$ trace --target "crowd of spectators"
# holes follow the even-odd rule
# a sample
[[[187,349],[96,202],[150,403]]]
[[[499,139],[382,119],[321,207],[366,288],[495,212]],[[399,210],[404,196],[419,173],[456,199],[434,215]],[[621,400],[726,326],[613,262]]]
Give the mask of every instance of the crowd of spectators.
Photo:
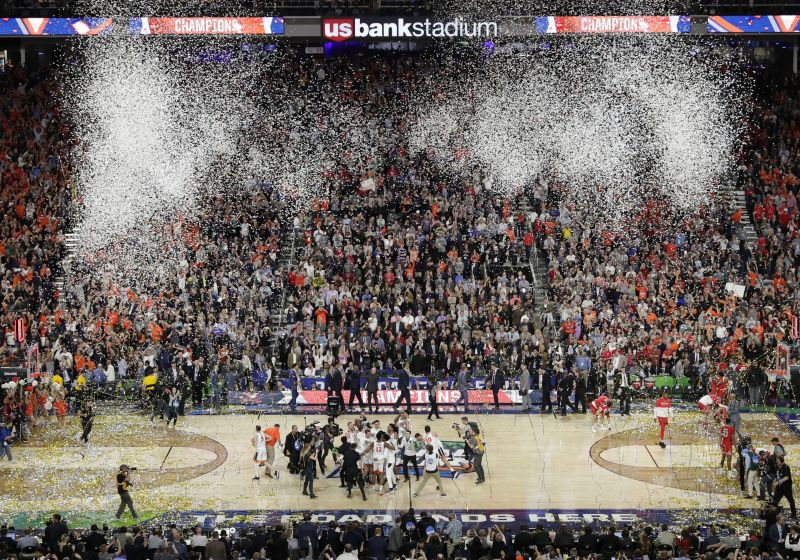
[[[755,117],[752,145],[743,151],[740,177],[748,183],[755,223],[761,235],[757,249],[747,245],[740,212],[713,198],[690,217],[678,219],[656,200],[643,202],[642,212],[619,229],[574,208],[558,184],[539,180],[515,201],[487,191],[480,168],[456,176],[443,170],[429,152],[412,152],[405,137],[414,100],[431,71],[426,57],[392,55],[327,58],[287,57],[283,76],[258,86],[276,95],[296,87],[319,114],[307,113],[325,131],[349,141],[320,179],[322,194],[287,221],[289,201],[269,184],[257,183],[233,204],[216,197],[193,222],[180,223],[180,236],[188,252],[173,278],[132,289],[105,275],[71,271],[61,306],[52,280],[63,255],[64,220],[73,201],[66,151],[73,140],[60,117],[52,78],[16,69],[0,74],[4,125],[0,155],[1,188],[7,204],[2,252],[3,323],[8,327],[2,353],[5,364],[24,359],[13,339],[13,319],[25,316],[30,337],[42,347],[43,370],[59,373],[68,389],[140,378],[153,369],[168,383],[191,385],[194,403],[201,405],[203,390],[274,387],[291,367],[300,376],[324,377],[332,371],[409,368],[413,374],[452,375],[463,367],[478,376],[494,361],[506,370],[511,384],[523,371],[530,374],[533,388],[554,389],[562,377],[575,370],[597,391],[614,372],[630,374],[631,380],[662,375],[688,378],[699,393],[718,369],[736,378],[735,389],[758,405],[778,395],[767,377],[777,343],[788,338],[791,305],[797,293],[796,172],[797,116],[796,86],[779,88]],[[547,305],[537,313],[529,261],[538,251],[547,264]],[[297,131],[271,124],[269,140],[278,146],[291,144]],[[287,269],[279,253],[292,236],[297,247]],[[728,283],[745,285],[744,298],[725,290]],[[278,330],[273,332],[272,310],[278,310]]]
[[[211,379],[232,389],[254,382],[257,388],[267,384],[277,366],[294,367],[309,375],[324,376],[328,368],[404,367],[413,362],[414,373],[455,372],[465,363],[480,371],[487,359],[519,361],[525,347],[543,347],[545,335],[534,326],[533,297],[526,263],[533,241],[523,238],[522,225],[508,201],[484,191],[478,172],[453,182],[426,154],[410,155],[403,133],[407,125],[407,110],[418,82],[424,80],[424,62],[410,57],[373,57],[316,61],[308,57],[288,60],[285,76],[298,79],[307,100],[320,102],[318,119],[343,134],[327,99],[357,108],[372,148],[359,159],[341,153],[340,164],[320,178],[330,195],[316,199],[289,224],[285,219],[287,201],[268,185],[259,184],[234,205],[214,199],[194,222],[179,225],[189,254],[165,288],[160,278],[135,290],[120,285],[109,275],[86,273],[76,264],[68,278],[64,310],[51,300],[50,312],[56,318],[43,340],[43,368],[49,372],[59,371],[69,386],[102,385],[128,378],[142,378],[149,367],[159,371],[166,381],[198,385]],[[285,284],[288,288],[277,347],[271,344],[270,314]],[[298,250],[291,270],[283,270],[277,256],[291,234],[297,237]],[[291,143],[291,131],[274,126],[269,139],[277,144]],[[279,92],[290,86],[286,77],[269,85]]]
[[[64,221],[69,203],[69,175],[64,164],[68,146],[63,122],[55,99],[58,85],[46,74],[8,67],[0,75],[0,192],[3,212],[0,230],[0,320],[5,330],[0,345],[0,365],[25,364],[27,357],[26,352],[15,340],[15,321],[22,319],[27,340],[48,346],[58,325],[63,324],[64,314],[58,307],[58,292],[54,283],[65,253],[63,231]],[[12,422],[22,411],[23,403],[18,392],[0,390],[0,425]]]
[[[455,513],[445,518],[410,509],[390,523],[334,522],[316,523],[310,513],[292,524],[269,526],[258,525],[244,530],[184,528],[173,525],[109,529],[93,525],[90,530],[71,530],[60,516],[55,514],[41,533],[27,529],[18,532],[12,527],[0,527],[0,559],[97,560],[317,560],[391,560],[395,559],[434,560],[461,558],[468,560],[500,560],[514,558],[524,560],[600,559],[621,558],[636,560],[679,558],[768,560],[800,557],[800,526],[788,526],[782,515],[769,508],[761,512],[765,523],[754,522],[746,528],[738,530],[722,524],[683,525],[639,523],[619,526],[596,522],[579,527],[573,524],[555,523],[530,525],[486,524],[463,523]]]
[[[732,219],[732,213],[723,203],[701,208],[694,217],[675,223],[666,211],[655,205],[647,208],[628,225],[636,236],[627,236],[609,228],[599,220],[593,223],[577,219],[571,209],[543,191],[533,198],[534,211],[527,217],[535,230],[551,231],[536,237],[548,263],[548,291],[552,304],[543,318],[557,330],[557,346],[552,354],[555,369],[594,368],[606,373],[626,369],[632,379],[660,376],[688,377],[691,386],[703,391],[714,372],[719,371],[738,379],[737,389],[743,392],[749,381],[764,388],[764,370],[771,367],[776,343],[788,336],[789,320],[785,299],[762,282],[742,231]],[[738,297],[726,289],[727,283],[745,285],[745,297]]]
[[[783,304],[793,305],[797,313],[798,283],[800,272],[800,213],[798,213],[797,198],[800,193],[800,172],[798,160],[800,153],[800,104],[797,99],[800,82],[793,76],[775,76],[765,82],[759,92],[748,136],[750,142],[738,168],[739,184],[747,196],[748,208],[758,237],[754,256],[758,272],[775,302],[764,302],[778,309]]]

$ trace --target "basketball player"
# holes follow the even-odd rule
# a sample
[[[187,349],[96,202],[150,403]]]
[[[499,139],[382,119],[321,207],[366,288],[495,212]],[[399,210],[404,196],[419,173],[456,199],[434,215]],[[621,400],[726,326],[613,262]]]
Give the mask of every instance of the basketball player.
[[[718,371],[716,377],[711,380],[711,390],[710,394],[716,398],[717,402],[725,402],[727,399],[728,393],[730,389],[730,384],[728,378],[725,376],[723,371]]]
[[[712,395],[703,395],[698,402],[698,407],[699,411],[703,413],[705,417],[704,420],[704,428],[708,428],[709,424],[709,418],[713,413],[715,408],[718,403],[716,396]]]
[[[721,402],[714,408],[713,414],[715,421],[720,424],[724,424],[725,420],[729,418],[729,407]]]
[[[610,412],[613,402],[611,398],[606,395],[601,395],[590,403],[589,407],[592,415],[592,424],[591,428],[592,432],[596,432],[597,430],[596,426],[598,422],[598,419],[605,418],[605,427],[600,429],[611,430],[610,421]]]
[[[403,465],[403,469],[405,476],[405,481],[409,481],[409,476],[410,472],[409,467],[409,463],[413,464],[415,470],[416,480],[419,481],[420,477],[417,456],[419,448],[423,446],[422,437],[419,433],[413,435],[407,431],[401,440]]]
[[[359,432],[357,428],[353,422],[347,422],[347,430],[345,434],[346,439],[348,444],[354,449],[356,449]]]
[[[413,434],[413,427],[412,422],[409,415],[407,411],[403,411],[396,417],[393,423],[397,426],[398,437],[402,439],[407,435]]]
[[[260,467],[265,465],[267,461],[266,438],[260,425],[256,425],[254,434],[251,439],[251,443],[255,449],[255,452],[253,458],[255,473],[253,480],[260,480]]]
[[[396,430],[394,424],[390,424],[387,428],[387,444],[388,452],[386,458],[386,468],[385,472],[386,476],[386,480],[389,487],[389,493],[391,494],[395,492],[397,483],[396,478],[395,468],[397,461],[397,453],[400,448]]]
[[[424,428],[425,433],[423,436],[423,441],[425,446],[429,445],[433,446],[435,452],[441,455],[444,455],[444,447],[436,433],[432,432],[431,427],[427,424]]]
[[[733,445],[733,438],[735,431],[728,418],[726,418],[724,424],[720,429],[720,444],[722,455],[720,465],[720,469],[725,468],[726,475],[729,479],[732,477],[731,464]]]
[[[372,469],[375,479],[375,491],[384,496],[384,486],[386,483],[386,472],[388,461],[388,455],[393,454],[395,450],[389,442],[389,436],[384,432],[380,432],[372,444]]]
[[[361,433],[360,431],[357,440],[356,450],[361,454],[362,471],[366,485],[369,484],[372,476],[373,464],[373,445],[375,441],[375,438],[372,434],[370,427],[367,425]]]
[[[663,448],[667,447],[664,441],[666,427],[668,426],[670,417],[673,415],[671,404],[671,400],[666,391],[662,391],[661,396],[655,401],[654,410],[654,417],[659,424],[660,434],[660,438],[659,445]]]

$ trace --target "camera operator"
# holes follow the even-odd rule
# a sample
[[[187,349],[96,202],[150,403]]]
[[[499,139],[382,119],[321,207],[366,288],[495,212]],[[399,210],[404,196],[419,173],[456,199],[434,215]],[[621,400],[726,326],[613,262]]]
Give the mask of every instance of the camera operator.
[[[767,501],[771,500],[773,489],[773,483],[777,478],[777,456],[774,452],[770,453],[768,451],[760,455],[763,457],[763,461],[759,466],[761,469],[761,480],[760,499]]]
[[[153,555],[153,560],[177,560],[178,556],[177,548],[176,548],[174,543],[165,541],[160,544],[157,550]]]
[[[465,441],[465,457],[467,454],[467,449],[472,457],[474,468],[478,477],[476,484],[481,484],[485,482],[485,473],[482,464],[483,457],[485,453],[485,447],[479,435],[479,429],[476,423],[470,423],[467,417],[462,417],[463,426],[463,433],[460,425],[453,423],[453,427]]]
[[[130,509],[131,514],[134,519],[138,520],[138,516],[134,508],[133,502],[128,490],[130,485],[132,484],[129,477],[131,470],[137,470],[134,468],[132,469],[123,463],[119,468],[119,471],[116,476],[117,490],[120,497],[120,505],[116,514],[116,519],[120,519],[125,510],[126,506]]]
[[[480,429],[477,423],[469,420],[467,416],[462,416],[461,419],[462,425],[455,423],[452,426],[457,432],[461,438],[465,439],[464,451],[467,462],[471,464],[473,460],[472,448],[467,444],[466,440],[469,431],[476,435],[480,435]]]

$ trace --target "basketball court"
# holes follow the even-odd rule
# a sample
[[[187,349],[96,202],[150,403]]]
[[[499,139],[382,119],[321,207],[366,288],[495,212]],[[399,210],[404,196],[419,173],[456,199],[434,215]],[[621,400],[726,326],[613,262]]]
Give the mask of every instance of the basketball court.
[[[301,428],[315,420],[326,421],[322,415],[191,415],[180,419],[176,431],[136,414],[98,415],[89,448],[77,442],[78,424],[74,419],[63,432],[53,423],[36,433],[29,444],[14,447],[14,462],[0,461],[0,491],[4,497],[0,513],[15,518],[20,525],[58,510],[76,522],[112,521],[118,503],[113,478],[121,462],[138,468],[133,477],[132,496],[142,519],[173,519],[187,515],[201,518],[230,519],[225,512],[235,512],[240,518],[261,513],[288,515],[304,511],[320,512],[348,511],[381,512],[389,516],[412,505],[417,509],[485,514],[508,511],[535,511],[550,520],[550,512],[596,512],[603,520],[611,512],[621,520],[646,510],[697,510],[756,507],[756,501],[741,498],[737,478],[729,479],[714,468],[720,462],[715,429],[703,427],[703,417],[697,412],[679,412],[671,424],[669,444],[665,450],[658,446],[657,426],[648,410],[629,417],[613,416],[611,431],[591,432],[589,416],[575,415],[564,417],[547,414],[471,414],[470,418],[478,422],[487,443],[487,484],[475,485],[476,476],[464,460],[461,441],[451,425],[461,414],[448,414],[430,424],[447,448],[454,471],[442,466],[447,497],[440,497],[429,484],[418,499],[400,474],[397,492],[381,496],[370,491],[366,502],[356,493],[348,500],[329,456],[327,473],[315,481],[316,501],[301,495],[301,480],[286,471],[287,458],[278,453],[279,481],[264,477],[255,482],[250,439],[256,423],[265,427],[279,422],[283,437],[294,424]],[[772,413],[744,414],[743,431],[763,446],[776,434],[785,443],[789,457],[797,451],[800,441],[788,424]],[[413,415],[413,430],[421,432],[427,422],[424,415]],[[374,415],[384,426],[394,419],[391,414]],[[338,421],[343,427],[354,415],[342,415]]]

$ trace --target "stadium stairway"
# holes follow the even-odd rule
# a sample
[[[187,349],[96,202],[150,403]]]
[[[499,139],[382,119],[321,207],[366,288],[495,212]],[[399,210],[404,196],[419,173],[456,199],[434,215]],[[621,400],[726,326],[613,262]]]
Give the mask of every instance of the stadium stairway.
[[[77,235],[74,233],[65,233],[64,240],[66,251],[63,259],[61,263],[61,269],[55,278],[54,285],[58,295],[60,307],[65,308],[67,303],[66,284],[66,279],[73,261],[75,257],[77,249]]]
[[[755,250],[758,236],[751,220],[747,205],[745,192],[741,190],[731,190],[727,192],[727,201],[732,213],[741,208],[743,212],[741,223],[747,243],[753,251]]]
[[[281,244],[278,257],[278,263],[284,274],[284,283],[280,293],[274,295],[270,317],[270,350],[276,365],[284,366],[280,349],[280,345],[287,334],[286,325],[286,310],[288,294],[290,287],[287,280],[289,272],[296,262],[296,255],[297,249],[296,244],[299,231],[295,226],[289,225],[285,234],[282,238],[288,241]]]
[[[723,198],[727,204],[731,216],[738,210],[742,209],[742,217],[737,234],[738,234],[741,242],[746,243],[752,253],[755,254],[757,250],[758,235],[751,220],[750,213],[747,204],[745,192],[737,187],[724,191]],[[771,279],[765,278],[762,281],[767,284],[771,283]]]
[[[531,281],[534,287],[534,308],[538,317],[545,310],[548,300],[546,288],[547,282],[547,268],[546,259],[540,254],[540,250],[534,244],[528,264]],[[526,197],[517,197],[514,206],[514,215],[524,214],[527,218],[532,209]]]

